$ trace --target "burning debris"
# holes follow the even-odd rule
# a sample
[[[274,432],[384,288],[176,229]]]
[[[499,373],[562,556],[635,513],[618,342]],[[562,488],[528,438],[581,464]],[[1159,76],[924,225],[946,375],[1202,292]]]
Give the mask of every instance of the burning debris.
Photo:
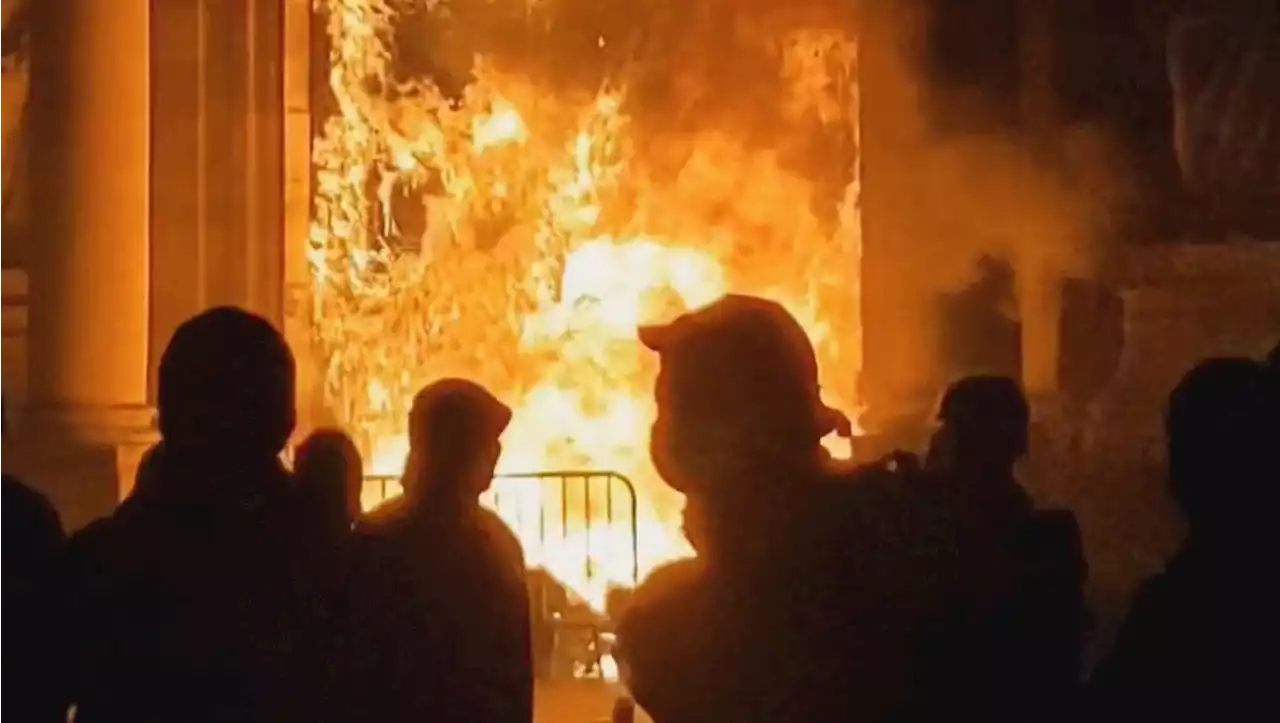
[[[635,342],[635,328],[705,304],[732,290],[780,299],[805,325],[818,350],[830,403],[855,412],[860,345],[856,52],[848,22],[806,9],[768,10],[721,2],[604,3],[567,1],[470,3],[397,0],[316,0],[328,34],[330,114],[314,143],[316,187],[310,258],[313,275],[313,333],[323,361],[326,403],[363,443],[375,473],[396,474],[404,460],[407,405],[423,382],[446,375],[466,375],[494,391],[515,409],[499,472],[594,468],[622,473],[637,484],[639,515],[635,530],[606,525],[549,538],[531,521],[539,510],[567,504],[538,484],[498,481],[492,504],[522,539],[530,565],[543,567],[600,611],[610,585],[633,583],[631,565],[617,563],[636,535],[640,573],[691,551],[680,533],[679,497],[658,482],[647,457],[655,363]]]

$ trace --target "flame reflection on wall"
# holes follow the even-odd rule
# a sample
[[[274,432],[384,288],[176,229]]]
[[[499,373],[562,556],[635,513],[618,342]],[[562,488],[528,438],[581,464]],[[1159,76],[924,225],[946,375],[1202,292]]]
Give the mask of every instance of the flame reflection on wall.
[[[442,12],[449,4],[420,0],[316,0],[329,40],[329,87],[334,107],[314,142],[316,187],[309,260],[313,275],[312,332],[324,366],[325,402],[363,443],[373,473],[396,474],[404,462],[407,406],[422,383],[444,375],[468,376],[488,386],[516,410],[504,442],[500,473],[570,468],[612,470],[629,476],[638,486],[640,571],[690,552],[679,531],[680,498],[657,481],[647,456],[655,361],[634,339],[637,324],[665,320],[732,290],[771,296],[786,304],[805,325],[818,350],[829,402],[854,413],[860,344],[856,57],[848,31],[798,25],[772,27],[762,38],[778,74],[767,87],[779,89],[767,123],[755,118],[664,125],[665,110],[642,104],[627,86],[642,64],[600,69],[600,83],[586,92],[507,59],[477,55],[464,89],[448,98],[429,77],[406,77],[394,67],[406,12]],[[529,524],[531,510],[560,505],[543,487],[514,479],[496,484],[500,513],[517,529],[530,564],[544,566],[598,608],[609,585],[631,583],[630,525],[592,525],[592,531],[549,536]],[[834,184],[787,157],[797,146],[836,171]],[[826,141],[841,138],[840,153]]]

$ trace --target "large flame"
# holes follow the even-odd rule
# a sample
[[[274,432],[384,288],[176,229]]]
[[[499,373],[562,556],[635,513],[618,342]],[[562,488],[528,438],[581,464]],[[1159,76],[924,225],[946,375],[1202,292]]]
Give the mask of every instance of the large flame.
[[[395,79],[392,69],[399,9],[441,13],[433,1],[317,0],[327,22],[333,112],[313,146],[318,183],[309,254],[314,277],[313,332],[325,366],[325,401],[365,446],[371,472],[396,475],[404,465],[407,406],[421,384],[443,375],[467,376],[489,387],[515,409],[498,471],[516,473],[563,469],[609,470],[628,476],[638,488],[638,524],[633,532],[627,515],[561,497],[558,487],[524,479],[498,480],[489,501],[521,537],[529,563],[544,567],[599,609],[610,585],[631,585],[635,573],[690,552],[680,532],[680,498],[657,480],[647,454],[655,360],[636,343],[636,327],[706,304],[731,290],[766,295],[783,302],[805,325],[819,353],[827,401],[852,413],[861,358],[856,153],[818,152],[839,166],[838,183],[826,186],[784,161],[781,149],[819,133],[857,141],[852,43],[842,32],[804,27],[778,29],[773,54],[784,95],[764,143],[751,119],[672,128],[642,121],[646,109],[629,101],[622,72],[603,72],[603,90],[583,93],[532,70],[522,73],[478,55],[461,97],[447,98],[430,78]],[[632,534],[638,536],[638,560],[632,559]]]

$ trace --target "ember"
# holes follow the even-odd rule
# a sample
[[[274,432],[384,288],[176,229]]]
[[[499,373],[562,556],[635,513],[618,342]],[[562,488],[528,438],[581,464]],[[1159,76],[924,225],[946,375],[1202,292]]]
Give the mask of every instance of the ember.
[[[674,107],[699,107],[673,96],[668,107],[650,107],[628,88],[645,77],[645,57],[637,50],[626,64],[602,61],[590,93],[536,63],[522,64],[499,52],[478,54],[462,92],[447,97],[439,77],[412,76],[395,62],[409,10],[448,26],[445,3],[372,0],[319,0],[330,42],[329,84],[335,110],[313,145],[317,182],[309,255],[314,279],[313,332],[324,361],[326,402],[362,442],[374,473],[396,475],[404,462],[407,406],[422,383],[444,375],[466,376],[486,385],[515,409],[499,472],[586,469],[620,472],[635,483],[638,500],[638,560],[633,559],[629,524],[573,524],[557,537],[529,522],[550,506],[558,516],[565,500],[526,479],[498,480],[496,508],[521,537],[529,564],[543,567],[601,611],[608,589],[667,560],[692,553],[680,533],[680,498],[656,480],[647,455],[655,361],[635,340],[635,328],[705,304],[731,290],[771,296],[786,304],[805,325],[818,350],[830,404],[855,413],[860,344],[856,57],[851,37],[831,28],[781,23],[745,30],[748,45],[771,64],[775,76],[736,81],[777,95],[756,117],[697,119],[673,126]],[[552,1],[527,9],[528,46],[539,47],[583,25],[566,20],[539,22],[535,16],[558,11]],[[671,88],[714,87],[693,62]],[[710,39],[718,24],[681,29]],[[605,53],[613,40],[599,35],[590,50]],[[380,502],[381,491],[371,490],[366,505]]]

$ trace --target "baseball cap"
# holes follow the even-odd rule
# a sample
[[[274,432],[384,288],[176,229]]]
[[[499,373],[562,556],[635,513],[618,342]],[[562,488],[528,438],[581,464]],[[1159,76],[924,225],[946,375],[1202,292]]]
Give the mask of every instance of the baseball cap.
[[[492,440],[501,436],[512,419],[512,410],[481,385],[462,378],[445,378],[427,385],[415,396],[410,414],[411,442],[416,445],[427,444],[436,447],[443,443],[465,443],[475,440]]]
[[[963,425],[970,424],[984,425],[995,421],[1025,424],[1029,417],[1028,403],[1018,382],[1011,377],[981,374],[964,377],[947,388],[941,400],[938,416],[940,422]]]
[[[661,355],[660,397],[682,411],[727,422],[765,434],[808,427],[816,440],[837,429],[846,434],[848,423],[844,415],[821,402],[817,360],[810,340],[796,319],[779,303],[756,296],[730,294],[700,309],[682,315],[667,325],[640,327],[639,338],[645,346]]]

